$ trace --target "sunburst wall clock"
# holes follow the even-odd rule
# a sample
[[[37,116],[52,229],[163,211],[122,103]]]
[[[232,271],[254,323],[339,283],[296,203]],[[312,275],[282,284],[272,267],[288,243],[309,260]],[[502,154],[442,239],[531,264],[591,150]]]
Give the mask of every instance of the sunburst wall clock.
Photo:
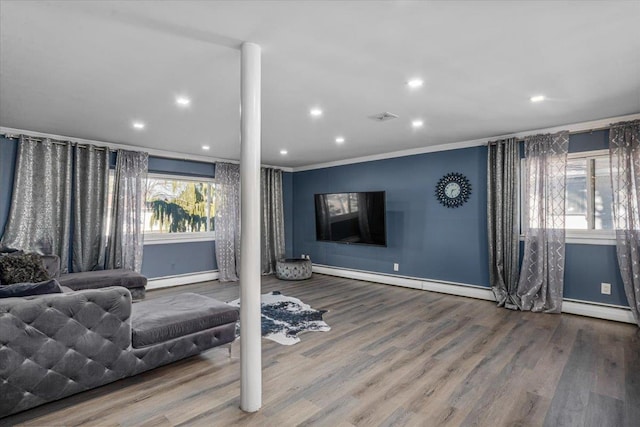
[[[456,208],[461,206],[469,199],[471,192],[471,185],[465,176],[457,172],[453,172],[445,175],[439,180],[436,186],[436,197],[442,205],[448,208]]]

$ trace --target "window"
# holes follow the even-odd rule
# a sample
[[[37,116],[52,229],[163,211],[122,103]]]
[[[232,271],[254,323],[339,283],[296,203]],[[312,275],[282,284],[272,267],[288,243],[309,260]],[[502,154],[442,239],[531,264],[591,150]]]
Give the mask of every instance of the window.
[[[571,230],[613,230],[612,193],[610,178],[610,167],[608,155],[591,156],[570,157],[567,167],[566,229]]]
[[[613,229],[612,191],[611,187],[609,154],[607,150],[591,151],[590,152],[572,153],[568,154],[565,208],[565,226],[567,243],[615,244],[615,237]],[[524,174],[524,158],[522,170]]]
[[[144,225],[145,243],[156,243],[170,241],[182,241],[213,240],[215,209],[215,185],[212,179],[171,176],[167,175],[148,174],[144,212]]]

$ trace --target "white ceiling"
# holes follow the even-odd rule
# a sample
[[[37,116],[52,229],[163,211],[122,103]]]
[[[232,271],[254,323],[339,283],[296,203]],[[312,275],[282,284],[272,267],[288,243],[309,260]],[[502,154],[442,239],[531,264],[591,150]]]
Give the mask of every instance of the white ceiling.
[[[521,2],[305,1],[264,1],[48,2],[0,0],[0,126],[200,155],[203,143],[212,146],[208,156],[239,159],[239,44],[243,41],[257,42],[263,49],[263,163],[284,166],[299,166],[499,135],[640,112],[640,1],[618,2]],[[400,115],[399,119],[378,124],[366,116],[386,111]],[[173,98],[180,93],[192,97],[192,106],[186,110],[177,109]],[[426,82],[419,90],[410,90],[404,83],[416,75]],[[308,109],[319,105],[325,112],[321,118],[311,119]],[[148,126],[141,132],[131,128],[133,119],[143,120]],[[528,97],[542,93],[550,99],[533,105]],[[410,121],[421,117],[426,125],[418,131],[411,128]],[[347,141],[338,147],[333,140],[341,134]],[[288,156],[280,156],[280,149],[288,149]]]

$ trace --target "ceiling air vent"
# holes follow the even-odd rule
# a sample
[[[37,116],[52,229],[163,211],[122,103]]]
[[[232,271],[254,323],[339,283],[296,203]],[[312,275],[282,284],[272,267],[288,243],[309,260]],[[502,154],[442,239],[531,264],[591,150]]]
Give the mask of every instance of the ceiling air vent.
[[[368,117],[373,120],[382,122],[398,118],[398,117],[399,116],[389,112],[385,112],[377,114]]]

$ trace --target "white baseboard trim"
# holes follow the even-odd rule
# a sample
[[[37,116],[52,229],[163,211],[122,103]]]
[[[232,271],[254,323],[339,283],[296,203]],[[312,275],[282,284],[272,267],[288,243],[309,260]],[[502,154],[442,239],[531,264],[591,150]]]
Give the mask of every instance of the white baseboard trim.
[[[476,285],[400,276],[321,265],[313,264],[312,270],[317,273],[378,283],[448,294],[486,300],[496,301],[491,289]],[[572,314],[634,324],[636,323],[629,308],[572,300],[571,301],[563,300],[563,307],[562,312]]]
[[[612,306],[601,305],[585,302],[576,302],[563,300],[562,307],[562,312],[567,313],[621,322],[634,324],[636,323],[630,309],[611,307]]]
[[[211,270],[202,272],[182,274],[181,275],[167,276],[148,279],[146,289],[150,290],[197,283],[207,281],[217,280],[219,276],[218,270]]]
[[[474,298],[495,301],[492,291],[485,287],[460,283],[417,278],[404,276],[400,276],[334,267],[323,265],[313,264],[312,271],[323,274],[360,280],[430,291]]]

